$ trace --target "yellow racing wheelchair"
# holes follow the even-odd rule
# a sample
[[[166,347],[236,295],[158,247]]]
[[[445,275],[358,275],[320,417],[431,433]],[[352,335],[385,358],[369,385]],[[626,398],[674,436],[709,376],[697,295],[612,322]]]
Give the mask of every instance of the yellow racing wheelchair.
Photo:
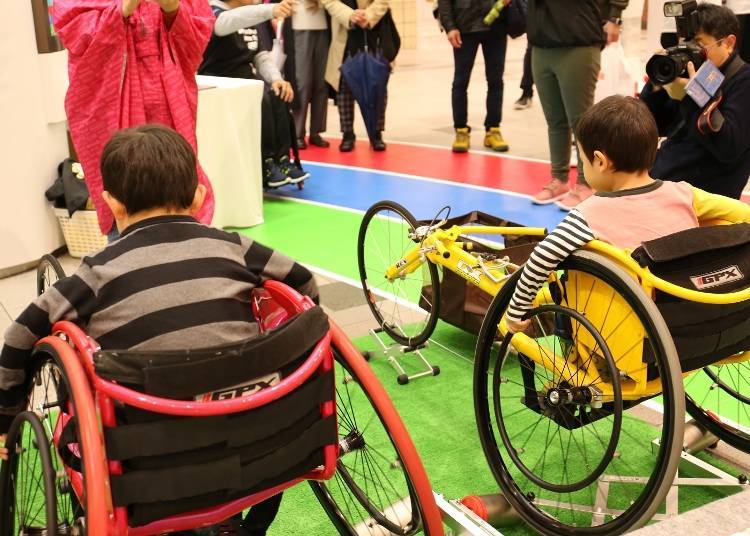
[[[685,410],[703,427],[737,449],[750,451],[750,224],[698,228],[648,242],[632,252],[595,240],[560,264],[536,297],[527,317],[532,323],[523,333],[508,334],[503,317],[520,275],[520,262],[507,252],[510,237],[542,238],[545,229],[519,227],[445,226],[447,215],[421,226],[403,206],[385,200],[368,209],[360,229],[358,251],[361,278],[367,302],[384,331],[402,345],[422,344],[430,336],[438,318],[440,299],[440,270],[450,270],[493,296],[478,337],[474,367],[474,402],[477,425],[485,457],[506,498],[528,525],[543,534],[620,534],[644,524],[660,511],[675,477],[683,446]]]

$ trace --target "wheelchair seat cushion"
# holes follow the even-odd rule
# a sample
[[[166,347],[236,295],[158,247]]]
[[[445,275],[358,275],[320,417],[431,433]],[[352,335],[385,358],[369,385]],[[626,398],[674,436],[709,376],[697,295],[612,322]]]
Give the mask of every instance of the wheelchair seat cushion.
[[[104,379],[117,381],[152,395],[176,399],[189,398],[235,385],[242,381],[261,377],[291,367],[310,351],[328,330],[328,318],[320,307],[314,307],[296,316],[278,328],[244,341],[203,349],[167,351],[136,351],[102,350],[95,355],[94,360],[96,373]]]
[[[654,275],[683,288],[713,293],[725,293],[738,291],[750,287],[750,224],[729,225],[695,228],[647,242],[633,252],[632,256],[643,266],[647,266]],[[676,345],[684,371],[694,370],[730,356],[750,349],[750,301],[730,304],[708,304],[685,300],[657,290],[653,298],[665,320]]]

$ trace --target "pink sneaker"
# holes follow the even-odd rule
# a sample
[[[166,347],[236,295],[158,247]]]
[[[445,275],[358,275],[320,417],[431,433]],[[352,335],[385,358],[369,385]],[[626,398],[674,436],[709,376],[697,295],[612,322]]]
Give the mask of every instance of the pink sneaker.
[[[577,184],[563,198],[556,202],[556,204],[561,210],[569,211],[574,208],[583,201],[593,195],[594,193],[593,189],[585,185]]]
[[[530,199],[536,205],[548,205],[564,197],[569,191],[568,185],[559,179],[552,179],[541,189],[543,190]]]

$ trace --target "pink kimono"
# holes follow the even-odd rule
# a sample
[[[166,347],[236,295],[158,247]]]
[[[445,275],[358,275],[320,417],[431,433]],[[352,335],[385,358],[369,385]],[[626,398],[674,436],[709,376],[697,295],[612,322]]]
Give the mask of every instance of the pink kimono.
[[[100,157],[105,144],[116,130],[146,123],[162,123],[175,129],[196,149],[197,86],[195,75],[213,28],[214,18],[207,0],[181,0],[177,14],[168,27],[163,13],[158,3],[143,0],[128,19],[123,18],[120,0],[56,0],[53,13],[55,29],[69,52],[69,86],[65,102],[65,108],[74,145],[85,174],[86,182],[97,212],[100,229],[106,235],[112,228],[114,217],[102,198],[103,185],[100,170]],[[199,181],[207,187],[207,197],[197,216],[204,223],[210,223],[214,209],[213,193],[207,177],[198,164]]]

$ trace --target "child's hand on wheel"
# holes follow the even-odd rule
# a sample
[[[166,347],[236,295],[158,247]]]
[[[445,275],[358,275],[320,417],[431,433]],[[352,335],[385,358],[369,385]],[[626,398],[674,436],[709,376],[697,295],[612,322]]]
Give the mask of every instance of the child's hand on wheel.
[[[529,319],[525,320],[518,321],[510,318],[506,316],[505,319],[508,330],[511,333],[521,333],[525,331],[529,326],[531,322]]]

